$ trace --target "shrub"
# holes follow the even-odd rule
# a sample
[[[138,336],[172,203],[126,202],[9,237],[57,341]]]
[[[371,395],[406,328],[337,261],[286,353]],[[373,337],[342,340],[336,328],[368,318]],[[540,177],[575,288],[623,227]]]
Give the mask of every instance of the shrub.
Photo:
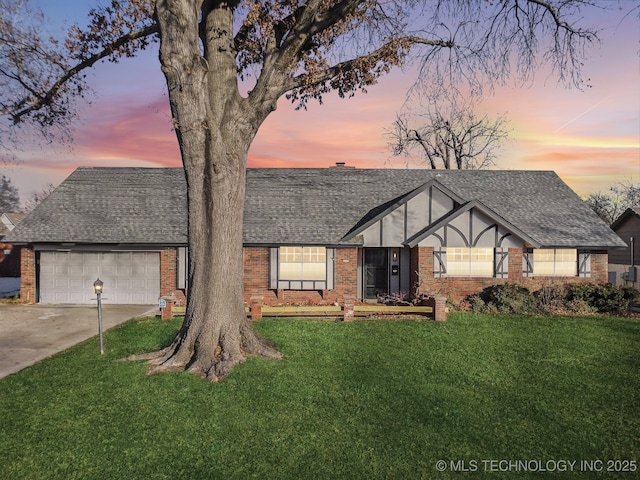
[[[377,296],[378,303],[389,306],[406,306],[411,305],[411,297],[409,293],[405,292],[393,292],[393,293],[381,295]]]
[[[535,293],[535,296],[538,308],[546,312],[555,313],[566,308],[566,304],[568,293],[567,287],[564,283],[553,282],[545,285]]]
[[[565,310],[572,314],[584,316],[593,315],[591,314],[598,313],[596,309],[588,304],[585,300],[579,299],[575,300],[571,300],[566,302]]]
[[[487,306],[492,306],[500,313],[532,314],[537,311],[534,297],[530,290],[526,287],[512,282],[496,285],[488,289],[487,294]]]
[[[486,306],[485,302],[480,295],[475,295],[468,297],[467,302],[470,310],[477,313],[481,313],[485,312]]]
[[[570,301],[579,300],[584,301],[588,304],[592,303],[598,285],[591,283],[575,283],[567,285],[567,299]]]
[[[431,296],[423,293],[416,295],[412,295],[407,292],[394,292],[389,294],[379,295],[377,297],[377,302],[389,306],[418,306],[423,305],[425,301],[431,298]]]
[[[572,284],[568,286],[568,297],[569,303],[583,302],[596,311],[600,313],[613,313],[618,314],[626,312],[633,301],[639,298],[640,292],[630,287],[616,286],[612,284],[607,284],[601,285],[589,283],[583,284]]]

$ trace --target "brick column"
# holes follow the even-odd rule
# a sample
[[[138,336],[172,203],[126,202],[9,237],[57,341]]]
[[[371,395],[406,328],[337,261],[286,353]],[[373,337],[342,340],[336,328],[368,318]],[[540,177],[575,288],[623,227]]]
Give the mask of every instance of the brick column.
[[[440,295],[436,295],[435,297],[434,316],[434,320],[440,322],[446,322],[447,318],[446,307],[446,296]]]
[[[354,309],[355,297],[350,295],[344,295],[343,318],[344,321],[350,321],[354,319]]]
[[[171,300],[165,299],[166,303],[165,307],[161,309],[161,319],[164,320],[171,320],[173,317],[172,306],[173,308],[173,301]]]
[[[165,320],[169,320],[173,318],[173,307],[175,304],[176,299],[173,293],[167,295],[163,295],[160,299],[165,301],[165,307],[161,308],[161,319]]]
[[[37,299],[36,296],[36,270],[35,253],[32,247],[23,247],[20,251],[21,273],[21,283],[20,298],[23,303],[35,303]]]
[[[258,321],[262,319],[262,308],[264,297],[262,296],[253,296],[250,298],[251,302],[250,304],[251,318],[252,321]]]
[[[410,259],[411,265],[411,283],[412,293],[416,296],[438,290],[439,279],[434,278],[434,247],[422,247],[416,246],[411,249],[411,255]]]
[[[595,251],[591,253],[591,275],[590,280],[591,282],[603,284],[608,282],[608,253],[605,251]]]
[[[160,295],[163,296],[171,294],[175,290],[177,289],[177,249],[172,247],[163,249],[160,253]]]
[[[521,283],[523,276],[523,248],[508,248],[508,281],[514,282]]]
[[[437,295],[433,297],[429,297],[426,301],[426,305],[432,307],[433,311],[433,317],[435,321],[442,322],[446,322],[447,318],[446,307],[446,303],[447,297],[443,295]]]

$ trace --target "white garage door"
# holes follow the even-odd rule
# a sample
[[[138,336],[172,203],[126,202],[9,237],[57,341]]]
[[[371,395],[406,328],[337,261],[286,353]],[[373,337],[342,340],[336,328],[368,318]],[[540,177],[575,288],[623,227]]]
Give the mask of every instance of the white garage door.
[[[148,305],[157,303],[160,289],[160,258],[158,252],[40,252],[40,303],[58,304],[63,303],[78,304],[95,303],[95,295],[93,291],[93,283],[99,277],[104,283],[104,304],[137,304]]]

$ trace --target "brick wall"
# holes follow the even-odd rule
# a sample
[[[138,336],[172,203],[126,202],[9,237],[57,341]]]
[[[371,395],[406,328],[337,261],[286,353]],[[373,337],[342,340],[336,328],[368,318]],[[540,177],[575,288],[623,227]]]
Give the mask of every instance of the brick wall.
[[[435,278],[433,272],[433,247],[414,247],[411,252],[411,262],[413,275],[412,284],[417,287],[417,292],[429,295],[444,295],[454,302],[459,302],[468,296],[480,293],[486,288],[509,281],[518,283],[527,287],[532,291],[537,291],[550,281],[572,283],[607,283],[608,256],[606,252],[593,252],[591,256],[591,277],[547,277],[543,276],[537,277],[522,277],[522,249],[514,248],[509,248],[508,267],[508,279],[484,277],[455,277]]]
[[[277,290],[269,289],[269,259],[270,249],[266,247],[244,247],[244,301],[249,305],[253,296],[263,296],[265,305],[293,304],[302,305],[315,305],[332,304],[337,302],[342,303],[345,295],[355,296],[357,292],[357,264],[358,252],[357,248],[337,248],[335,260],[335,288],[331,290]]]
[[[20,298],[22,302],[29,303],[35,303],[37,299],[36,296],[36,270],[35,253],[32,247],[23,247],[20,249],[21,283]]]
[[[410,257],[411,271],[411,284],[415,294],[427,294],[431,295],[438,293],[434,289],[436,286],[433,273],[434,269],[434,249],[431,247],[415,247],[411,249]]]
[[[589,280],[595,283],[607,283],[608,279],[608,252],[604,251],[600,251],[596,252],[592,252],[591,257],[591,277]]]
[[[174,247],[168,247],[161,250],[160,255],[160,295],[162,296],[169,295],[177,289],[177,249]]]
[[[249,305],[251,296],[264,296],[264,305],[293,304],[323,304],[344,303],[344,296],[356,296],[358,279],[357,267],[358,259],[358,248],[337,248],[335,262],[335,286],[334,290],[315,291],[269,290],[269,247],[244,247],[244,290],[245,300]],[[455,301],[459,301],[470,295],[481,292],[484,288],[507,281],[503,279],[478,277],[474,278],[453,277],[447,278],[433,278],[433,247],[414,247],[411,252],[411,281],[417,292],[431,295],[442,294]],[[591,256],[591,274],[590,278],[568,277],[522,277],[522,249],[509,249],[509,281],[521,283],[534,291],[550,281],[607,283],[608,257],[606,252],[593,252]],[[33,304],[36,300],[36,272],[35,253],[31,247],[22,247],[20,251],[21,285],[21,299],[25,302]],[[181,293],[177,289],[177,248],[169,247],[160,251],[161,295]]]
[[[335,292],[340,298],[340,302],[345,295],[352,296],[357,296],[358,270],[357,271],[358,257],[358,248],[336,248],[335,265]]]
[[[265,302],[269,294],[269,253],[270,249],[266,247],[244,247],[243,251],[244,259],[244,288],[245,302],[250,303],[250,297],[255,296],[265,296]]]

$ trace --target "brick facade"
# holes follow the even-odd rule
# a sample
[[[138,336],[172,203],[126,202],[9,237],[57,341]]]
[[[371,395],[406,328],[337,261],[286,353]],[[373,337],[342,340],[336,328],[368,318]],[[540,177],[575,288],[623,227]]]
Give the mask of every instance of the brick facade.
[[[165,248],[160,253],[160,296],[164,296],[169,295],[177,289],[177,248]]]
[[[36,292],[36,268],[35,253],[33,249],[28,247],[24,247],[20,249],[21,281],[20,299],[25,303],[34,303],[37,301]]]
[[[509,249],[508,279],[481,277],[453,277],[435,278],[434,273],[434,256],[432,247],[414,247],[411,251],[411,282],[416,292],[432,296],[443,295],[457,303],[468,296],[478,293],[488,287],[508,281],[520,283],[533,291],[537,290],[550,281],[607,283],[608,257],[606,252],[592,252],[591,257],[591,276],[586,278],[576,277],[522,277],[522,250],[515,248]],[[336,303],[344,304],[345,298],[357,298],[358,272],[358,247],[335,248],[335,289],[318,291],[288,290],[277,290],[269,289],[269,257],[270,249],[266,247],[244,247],[244,294],[247,305],[251,304],[251,297],[263,297],[263,305],[327,305]],[[184,302],[186,292],[177,289],[177,248],[167,247],[160,252],[160,296],[173,295],[178,303]],[[21,299],[28,304],[36,301],[36,269],[35,254],[32,248],[24,246],[21,250]]]
[[[174,303],[178,305],[186,305],[186,292],[178,289],[177,285],[178,277],[178,249],[174,247],[167,247],[160,251],[160,296],[170,300],[173,299]]]
[[[532,291],[537,291],[550,281],[570,283],[606,283],[608,278],[608,256],[606,252],[592,252],[591,257],[591,275],[587,277],[550,277],[546,276],[530,277],[523,277],[522,264],[522,249],[514,248],[509,248],[508,265],[508,279],[489,277],[451,277],[435,278],[433,271],[433,247],[416,247],[411,250],[412,283],[416,288],[417,293],[422,293],[428,295],[444,295],[454,302],[459,302],[471,295],[477,294],[489,287],[509,281],[518,283],[527,287]]]
[[[285,304],[308,305],[325,305],[344,302],[345,295],[356,296],[358,277],[357,271],[358,257],[358,249],[354,247],[350,248],[335,248],[335,288],[331,290],[279,290],[269,289],[269,259],[270,249],[266,247],[244,247],[244,295],[246,303],[250,305],[251,297],[262,296],[264,305],[281,305]]]

